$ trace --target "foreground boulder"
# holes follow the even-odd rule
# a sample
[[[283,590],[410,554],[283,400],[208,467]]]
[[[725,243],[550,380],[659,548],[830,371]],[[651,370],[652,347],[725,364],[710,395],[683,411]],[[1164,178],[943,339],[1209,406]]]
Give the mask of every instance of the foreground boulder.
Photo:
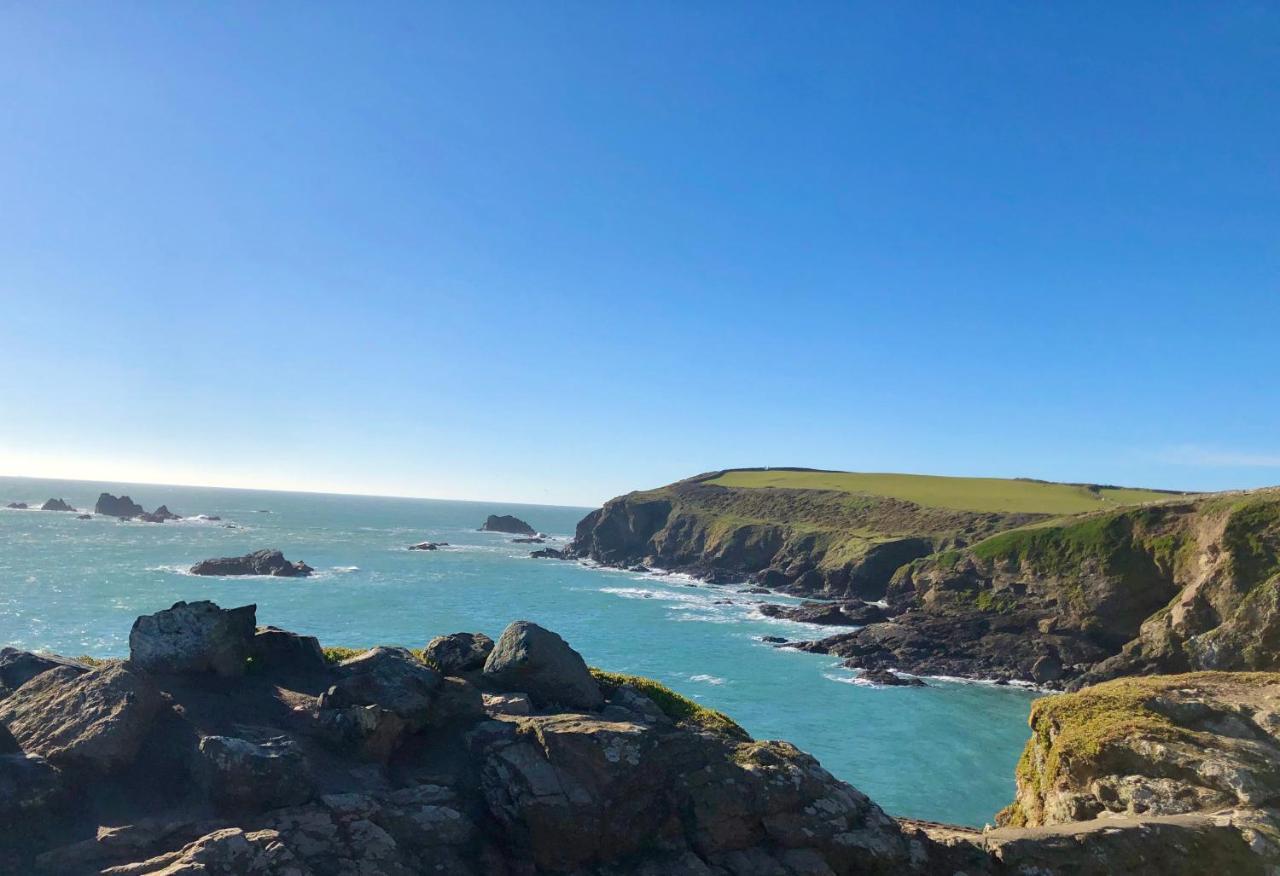
[[[484,524],[480,527],[480,531],[497,532],[528,536],[536,536],[537,532],[526,522],[512,515],[489,515]]]
[[[309,765],[299,746],[287,736],[274,736],[258,742],[236,737],[212,735],[201,738],[198,748],[200,758],[197,773],[214,803],[222,809],[235,812],[260,811],[303,803],[313,795],[313,788]]]
[[[307,577],[315,570],[303,562],[291,562],[285,559],[281,551],[272,549],[264,549],[243,556],[208,559],[191,566],[190,573],[195,575],[220,576],[264,575],[282,577]]]
[[[517,621],[506,627],[486,661],[483,672],[489,682],[501,689],[525,692],[539,705],[556,704],[572,708],[597,709],[603,704],[603,695],[580,654],[569,646],[560,636],[529,621]]]
[[[60,667],[69,667],[76,672],[82,673],[88,671],[90,667],[82,663],[55,655],[36,653],[8,647],[0,648],[0,698],[6,696],[43,672]]]
[[[38,675],[0,703],[0,722],[8,727],[25,752],[40,755],[57,766],[103,774],[119,771],[131,765],[161,705],[160,692],[150,680],[123,662],[111,662],[86,672],[65,665]]]
[[[446,674],[454,674],[482,669],[494,647],[493,639],[482,633],[455,633],[450,635],[434,637],[424,649],[424,656]]]
[[[190,603],[177,602],[170,609],[136,619],[130,634],[130,662],[136,669],[152,673],[194,673],[211,672],[228,677],[243,675],[256,627],[256,605],[224,610],[208,600]]]
[[[136,503],[127,495],[117,496],[104,492],[99,496],[94,508],[94,513],[101,515],[110,516],[126,519],[133,518],[145,513],[145,509],[140,505]]]
[[[55,499],[51,498],[42,505],[40,510],[45,511],[51,511],[74,512],[76,509],[60,498]]]
[[[432,703],[442,682],[440,674],[420,661],[408,649],[392,647],[377,647],[342,662],[336,667],[341,679],[321,696],[321,708],[335,708],[375,706],[393,713],[415,728],[424,727],[430,716]]]
[[[252,639],[250,656],[264,672],[271,675],[284,674],[316,674],[326,670],[328,665],[318,640],[314,637],[301,635],[272,626],[258,628]]]

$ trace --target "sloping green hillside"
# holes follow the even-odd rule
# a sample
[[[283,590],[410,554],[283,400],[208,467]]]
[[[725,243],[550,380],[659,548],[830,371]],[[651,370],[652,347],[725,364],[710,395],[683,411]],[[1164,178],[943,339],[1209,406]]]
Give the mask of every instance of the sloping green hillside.
[[[1123,488],[1105,485],[1057,483],[1025,479],[973,478],[907,474],[836,472],[790,469],[729,470],[702,482],[729,488],[839,491],[856,495],[892,498],[928,507],[977,512],[1060,515],[1087,512],[1171,498],[1184,494],[1169,491]]]

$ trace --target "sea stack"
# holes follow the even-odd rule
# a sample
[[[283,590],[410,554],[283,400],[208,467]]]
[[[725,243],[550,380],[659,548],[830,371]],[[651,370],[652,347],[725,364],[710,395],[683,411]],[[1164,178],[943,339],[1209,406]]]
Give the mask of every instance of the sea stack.
[[[144,514],[145,510],[128,496],[124,495],[117,497],[109,493],[103,492],[95,504],[94,512],[97,514],[125,519],[137,517]]]
[[[233,576],[256,575],[284,577],[304,577],[309,575],[315,570],[303,562],[291,562],[285,559],[280,550],[264,549],[239,557],[215,558],[201,561],[190,568],[191,574],[209,576]]]
[[[50,498],[42,505],[40,510],[47,511],[53,511],[74,512],[76,509],[60,498]]]
[[[537,532],[526,522],[512,515],[489,515],[484,524],[480,527],[480,531],[505,533],[528,536],[536,536]]]

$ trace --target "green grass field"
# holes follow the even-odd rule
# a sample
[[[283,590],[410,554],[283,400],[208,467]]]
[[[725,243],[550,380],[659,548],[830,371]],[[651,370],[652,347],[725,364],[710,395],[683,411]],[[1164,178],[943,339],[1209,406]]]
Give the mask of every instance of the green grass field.
[[[977,512],[1048,514],[1071,514],[1175,498],[1175,493],[1139,489],[1097,488],[1077,485],[996,478],[970,478],[901,474],[803,471],[773,469],[730,471],[705,482],[727,487],[835,490],[857,495],[889,497],[931,507]]]

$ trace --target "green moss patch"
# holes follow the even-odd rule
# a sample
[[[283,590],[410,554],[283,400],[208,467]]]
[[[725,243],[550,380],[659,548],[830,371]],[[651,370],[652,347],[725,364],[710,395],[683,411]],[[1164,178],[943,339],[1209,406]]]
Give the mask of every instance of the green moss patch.
[[[748,741],[752,738],[742,727],[722,712],[708,708],[652,679],[644,677],[610,672],[592,667],[590,672],[608,693],[624,685],[631,686],[651,699],[667,717],[679,724],[689,724],[736,739]]]

